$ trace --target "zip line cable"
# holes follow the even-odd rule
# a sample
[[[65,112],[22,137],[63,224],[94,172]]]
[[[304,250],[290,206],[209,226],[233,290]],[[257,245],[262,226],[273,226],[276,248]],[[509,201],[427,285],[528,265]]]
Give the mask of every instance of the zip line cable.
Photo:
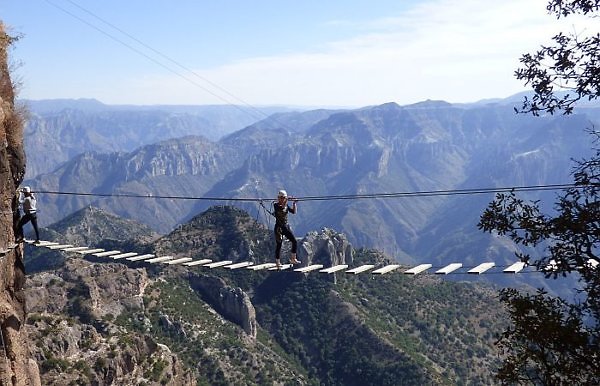
[[[536,191],[559,190],[567,189],[571,188],[582,189],[590,185],[562,184],[551,184],[549,185],[541,185],[521,186],[509,187],[487,188],[460,189],[446,190],[421,191],[409,192],[383,193],[364,194],[344,195],[314,196],[307,196],[298,198],[298,201],[314,201],[335,200],[348,199],[346,200],[359,199],[384,198],[419,197],[438,196],[467,195],[491,193],[508,193],[514,191]]]
[[[204,91],[244,113],[250,115],[255,119],[263,119],[269,116],[262,112],[260,118],[252,114],[238,105],[230,101],[191,79],[168,66],[118,38],[62,7],[50,0],[44,0],[48,3],[58,9],[83,23],[138,54],[158,65]],[[231,96],[233,95],[218,86],[215,86],[213,82],[208,81],[192,71],[192,73]],[[140,42],[141,44],[158,53],[159,52]],[[165,55],[159,53],[160,55],[165,57],[168,59]],[[256,107],[252,109],[259,111]],[[134,40],[138,41],[138,40],[130,36]],[[240,99],[234,96],[235,99],[240,100]],[[120,31],[121,30],[115,27],[114,28]],[[129,36],[126,32],[125,36]],[[244,104],[248,105],[245,101]]]
[[[206,78],[172,58],[148,45],[139,39],[92,12],[71,0],[67,0],[69,3],[78,8],[112,28],[126,36],[139,44],[182,69],[188,72],[222,92],[235,100],[236,100],[265,118],[269,118],[269,115],[258,109],[242,99],[231,93],[227,90]],[[255,115],[254,118],[258,118]]]
[[[415,197],[466,195],[536,191],[546,191],[572,189],[583,189],[593,185],[561,184],[550,184],[548,185],[537,185],[508,187],[441,190],[386,193],[361,194],[343,195],[330,195],[297,197],[292,199],[298,201],[318,201],[341,200],[376,199]],[[261,203],[261,202],[271,200],[271,198],[251,197],[246,198],[216,197],[178,196],[148,195],[132,194],[71,192],[38,190],[33,192],[39,194],[95,197],[133,198],[140,199],[166,199],[208,201],[256,202]]]

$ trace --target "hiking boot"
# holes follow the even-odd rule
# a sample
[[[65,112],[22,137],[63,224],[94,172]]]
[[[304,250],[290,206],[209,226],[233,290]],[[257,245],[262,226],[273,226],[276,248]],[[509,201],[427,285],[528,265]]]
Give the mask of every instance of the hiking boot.
[[[294,265],[297,264],[301,263],[299,262],[301,261],[297,260],[296,255],[297,254],[293,253],[290,258],[290,263]]]

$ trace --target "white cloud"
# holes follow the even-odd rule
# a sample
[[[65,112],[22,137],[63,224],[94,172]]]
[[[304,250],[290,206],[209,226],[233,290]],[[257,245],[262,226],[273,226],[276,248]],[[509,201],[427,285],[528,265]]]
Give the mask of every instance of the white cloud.
[[[273,104],[361,106],[394,101],[403,104],[428,99],[442,99],[452,102],[465,102],[494,97],[504,97],[523,89],[513,76],[521,54],[536,49],[567,24],[557,22],[554,17],[545,13],[545,1],[508,0],[500,2],[484,0],[439,0],[422,3],[400,16],[365,22],[360,29],[366,33],[344,41],[330,42],[315,52],[289,53],[276,56],[251,58],[209,69],[201,69],[196,72],[245,102],[252,104]],[[201,88],[174,76],[140,79],[136,86],[142,95],[148,95],[147,90],[159,88],[169,103],[239,103],[239,101],[193,75],[185,74],[190,79],[222,97],[218,99]]]

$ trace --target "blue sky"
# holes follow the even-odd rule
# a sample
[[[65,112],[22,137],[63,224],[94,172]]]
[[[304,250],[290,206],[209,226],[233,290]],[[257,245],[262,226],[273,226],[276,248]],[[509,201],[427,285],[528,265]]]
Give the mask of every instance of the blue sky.
[[[20,97],[28,99],[95,98],[107,104],[224,104],[328,106],[356,107],[392,102],[407,104],[429,99],[439,99],[451,102],[471,102],[486,98],[505,97],[524,90],[524,86],[515,80],[513,74],[522,53],[533,51],[559,30],[574,30],[573,19],[561,22],[546,13],[544,0],[503,0],[357,1],[353,0],[253,1],[241,0],[219,1],[184,0],[172,1],[144,0],[5,0],[0,3],[0,17],[12,33],[23,35],[11,52],[12,61],[17,64],[14,75],[22,84]]]

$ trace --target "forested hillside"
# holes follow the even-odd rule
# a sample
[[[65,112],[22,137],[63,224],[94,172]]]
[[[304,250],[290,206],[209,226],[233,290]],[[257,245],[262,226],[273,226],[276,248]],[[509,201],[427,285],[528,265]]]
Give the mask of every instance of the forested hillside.
[[[343,385],[394,385],[401,378],[405,384],[471,384],[494,383],[493,372],[499,357],[492,342],[506,323],[493,289],[476,284],[450,282],[429,275],[411,276],[396,273],[382,276],[311,273],[216,269],[112,260],[62,252],[67,259],[58,266],[32,274],[26,298],[31,309],[27,326],[36,340],[36,355],[41,364],[43,384],[62,384],[70,382],[119,382],[129,376],[147,384],[257,384],[272,383]],[[272,260],[271,232],[244,211],[225,206],[211,208],[170,234],[155,241],[121,243],[122,248],[159,252],[165,254],[261,263]],[[351,248],[344,235],[331,230],[325,230],[299,241],[305,250],[314,253],[302,256],[305,265],[315,261],[328,265],[341,256],[351,265],[391,262],[390,258],[373,250]],[[110,232],[133,233],[138,225],[116,219],[98,210],[88,210],[50,228],[44,234],[61,237],[60,242],[75,242],[82,221],[99,225],[93,233]],[[36,247],[41,254],[38,259],[51,258],[42,247]],[[102,222],[92,220],[101,215]],[[99,246],[105,241],[94,240]]]

